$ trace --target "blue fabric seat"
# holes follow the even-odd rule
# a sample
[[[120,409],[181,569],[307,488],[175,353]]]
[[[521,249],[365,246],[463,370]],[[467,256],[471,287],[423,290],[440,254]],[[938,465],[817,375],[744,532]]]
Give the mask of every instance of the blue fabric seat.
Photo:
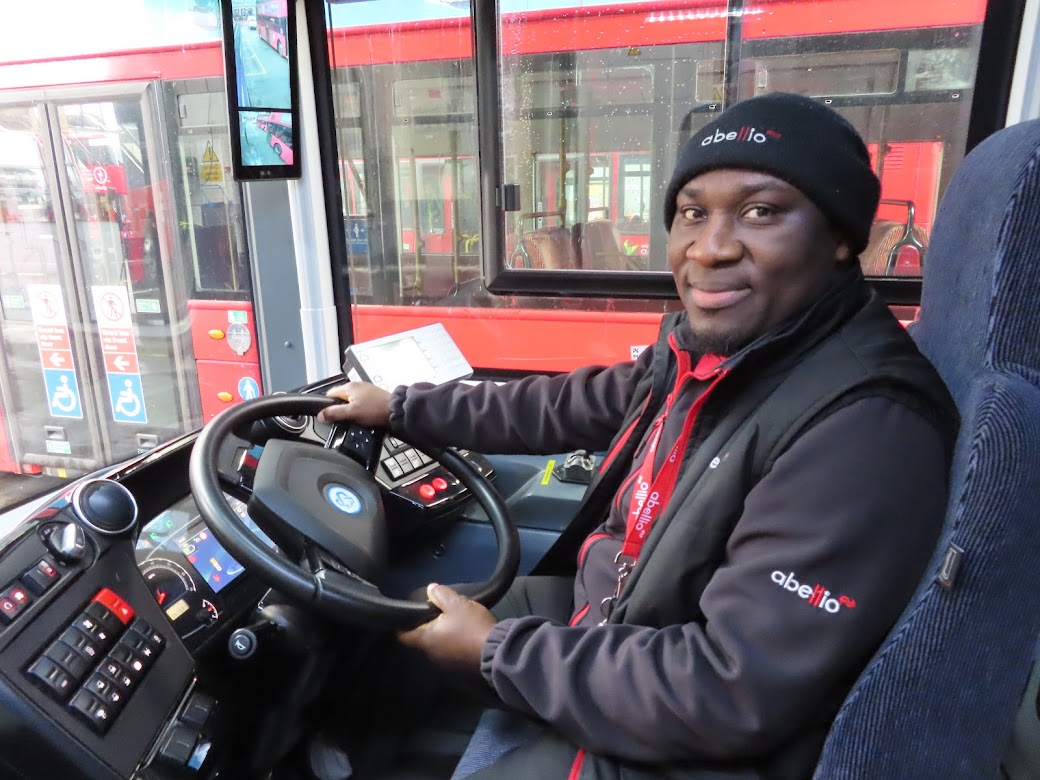
[[[933,560],[912,601],[846,699],[832,727],[815,775],[816,779],[995,778],[1032,665],[1040,624],[1040,120],[1000,130],[975,149],[961,164],[941,203],[927,260],[920,321],[910,328],[915,340],[940,371],[958,404],[962,420],[951,473],[950,502],[941,539]],[[935,580],[951,543],[965,550],[959,572],[950,590]]]

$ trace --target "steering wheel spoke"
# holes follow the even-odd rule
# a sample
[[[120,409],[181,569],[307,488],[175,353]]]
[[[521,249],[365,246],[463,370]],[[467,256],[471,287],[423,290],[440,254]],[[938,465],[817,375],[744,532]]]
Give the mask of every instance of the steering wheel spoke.
[[[219,414],[200,433],[191,457],[189,473],[194,498],[211,531],[234,558],[267,585],[341,622],[396,628],[412,627],[433,618],[437,611],[429,604],[384,596],[376,587],[387,561],[387,533],[381,494],[373,474],[384,431],[348,426],[339,442],[330,437],[329,446],[279,439],[269,440],[257,465],[248,502],[249,516],[282,547],[282,555],[258,541],[229,505],[224,494],[239,495],[245,488],[220,470],[222,446],[237,431],[267,417],[313,415],[335,401],[322,395],[276,395],[246,401]],[[477,471],[454,451],[427,445],[422,448],[467,486],[488,517],[500,547],[491,579],[465,588],[475,600],[489,606],[499,601],[515,577],[519,562],[519,539],[503,500]]]
[[[234,478],[222,470],[217,472],[217,478],[221,488],[226,492],[242,500],[247,501],[252,492],[251,487],[247,485],[241,478]]]

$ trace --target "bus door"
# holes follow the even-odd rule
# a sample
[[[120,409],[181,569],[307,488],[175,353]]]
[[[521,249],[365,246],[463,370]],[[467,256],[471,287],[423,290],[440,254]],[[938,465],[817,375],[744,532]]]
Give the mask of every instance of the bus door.
[[[125,457],[149,449],[183,431],[197,406],[193,372],[190,368],[191,338],[182,326],[186,285],[171,257],[172,231],[164,215],[171,214],[171,173],[152,93],[150,88],[136,94],[78,102],[63,102],[51,107],[52,127],[63,138],[64,171],[75,171],[83,188],[83,209],[68,214],[74,272],[84,321],[94,326],[88,344],[93,367],[100,380],[93,384],[102,425],[102,439],[111,450],[111,457]]]
[[[68,246],[66,216],[85,209],[82,184],[73,173],[73,184],[61,198],[47,107],[40,104],[14,104],[0,105],[0,339],[0,390],[10,451],[5,470],[32,473],[48,470],[63,476],[62,471],[76,473],[92,470],[106,462],[101,444],[98,409],[86,390],[91,384],[92,369],[86,347],[87,334],[78,326],[79,304]]]
[[[191,346],[184,315],[185,284],[170,261],[171,227],[167,223],[170,175],[161,162],[164,133],[150,104],[151,90],[133,86],[121,94],[103,94],[84,100],[59,95],[35,109],[47,149],[40,159],[52,184],[49,203],[55,243],[48,274],[26,249],[12,253],[11,262],[21,271],[15,283],[25,300],[21,342],[30,333],[35,344],[21,344],[20,364],[9,368],[10,382],[23,389],[15,406],[21,459],[51,470],[81,471],[142,452],[183,431],[197,415],[198,393],[194,372],[188,369]],[[32,367],[34,345],[44,392],[24,395],[40,381]]]

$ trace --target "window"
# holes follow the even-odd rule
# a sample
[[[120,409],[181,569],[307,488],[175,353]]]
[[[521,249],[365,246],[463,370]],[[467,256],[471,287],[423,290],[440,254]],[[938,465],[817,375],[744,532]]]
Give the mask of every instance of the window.
[[[653,337],[661,312],[678,307],[665,257],[667,235],[662,222],[664,188],[682,142],[737,99],[780,89],[812,95],[844,114],[864,136],[883,187],[883,204],[862,263],[871,276],[912,278],[920,272],[939,196],[964,152],[984,8],[938,3],[908,23],[898,0],[799,0],[790,3],[744,4],[739,13],[675,2],[629,2],[611,5],[541,4],[537,10],[502,3],[498,12],[494,107],[478,104],[472,20],[464,3],[412,5],[370,0],[328,5],[342,176],[351,246],[351,287],[356,296],[355,333],[359,340],[435,321],[445,322],[474,365],[485,368],[558,369],[625,358]],[[497,158],[478,157],[477,115],[492,110],[482,142],[497,144]],[[362,239],[360,211],[367,210],[368,239]],[[498,198],[491,221],[485,199]]]

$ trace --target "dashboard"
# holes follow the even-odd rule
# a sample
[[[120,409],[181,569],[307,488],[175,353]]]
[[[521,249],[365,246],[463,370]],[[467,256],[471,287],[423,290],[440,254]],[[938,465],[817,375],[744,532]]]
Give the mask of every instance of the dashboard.
[[[229,554],[208,528],[191,497],[186,496],[144,523],[135,547],[138,567],[153,597],[181,639],[206,635],[206,629],[216,627],[223,613],[238,606],[240,599],[236,597],[245,568]],[[274,542],[249,518],[245,503],[226,495],[229,504],[250,530],[272,549],[276,549]]]

